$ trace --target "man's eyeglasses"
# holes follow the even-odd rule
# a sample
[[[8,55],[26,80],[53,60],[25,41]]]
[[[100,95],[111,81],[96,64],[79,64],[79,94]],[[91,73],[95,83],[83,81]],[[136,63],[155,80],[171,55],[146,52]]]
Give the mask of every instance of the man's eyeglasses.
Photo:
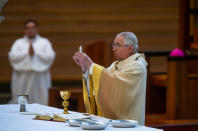
[[[112,47],[114,48],[118,48],[126,46],[127,46],[129,45],[125,45],[123,46],[118,43],[112,43]]]

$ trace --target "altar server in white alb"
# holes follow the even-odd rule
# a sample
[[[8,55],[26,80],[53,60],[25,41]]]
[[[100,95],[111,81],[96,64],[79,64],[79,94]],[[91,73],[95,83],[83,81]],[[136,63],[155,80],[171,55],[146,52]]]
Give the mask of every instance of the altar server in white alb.
[[[48,88],[51,87],[51,80],[50,73],[49,69],[53,62],[55,58],[55,53],[52,47],[51,43],[48,39],[41,37],[38,33],[38,25],[36,21],[31,19],[25,21],[24,26],[25,36],[22,38],[16,40],[12,46],[10,51],[9,54],[9,59],[11,64],[13,68],[13,71],[11,83],[12,98],[10,102],[8,103],[17,103],[17,95],[29,95],[29,98],[28,103],[37,103],[47,105],[48,103]]]

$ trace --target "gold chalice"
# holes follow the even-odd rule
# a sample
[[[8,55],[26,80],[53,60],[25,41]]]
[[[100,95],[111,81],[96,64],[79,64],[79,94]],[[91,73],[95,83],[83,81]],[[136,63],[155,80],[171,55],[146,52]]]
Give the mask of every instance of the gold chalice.
[[[67,114],[68,114],[68,110],[69,102],[68,100],[71,94],[71,91],[70,90],[66,90],[64,91],[60,91],[60,94],[62,98],[64,101],[63,100],[62,104],[64,107],[64,112],[62,113]]]

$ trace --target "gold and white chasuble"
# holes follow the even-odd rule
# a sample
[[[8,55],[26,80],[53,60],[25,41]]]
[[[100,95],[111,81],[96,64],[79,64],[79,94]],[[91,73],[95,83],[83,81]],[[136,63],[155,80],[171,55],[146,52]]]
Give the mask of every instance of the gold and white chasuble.
[[[137,53],[120,62],[117,61],[112,63],[110,67],[106,68],[96,64],[93,65],[92,75],[89,75],[89,86],[90,90],[89,95],[87,89],[85,85],[85,80],[83,77],[83,91],[84,101],[87,112],[93,114],[106,117],[112,119],[129,119],[136,120],[142,125],[144,125],[145,117],[145,109],[146,83],[147,71],[146,69],[147,63],[145,60],[143,55]]]

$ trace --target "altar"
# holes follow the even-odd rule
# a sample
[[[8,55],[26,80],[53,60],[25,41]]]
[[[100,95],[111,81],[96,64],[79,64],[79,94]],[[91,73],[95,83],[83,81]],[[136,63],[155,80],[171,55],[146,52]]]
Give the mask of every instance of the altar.
[[[36,116],[32,114],[38,113],[62,113],[63,111],[62,109],[46,106],[38,104],[27,104],[26,106],[26,110],[30,113],[28,114],[23,114],[19,112],[20,105],[16,104],[9,104],[5,105],[0,105],[0,118],[1,116],[0,123],[0,131],[41,131],[39,130],[46,131],[77,131],[84,130],[80,127],[73,127],[69,126],[67,122],[57,122],[53,121],[37,120],[34,119],[35,117]],[[159,129],[157,129],[144,126],[138,125],[132,128],[117,128],[113,127],[109,124],[105,130],[110,131],[129,131],[127,130],[134,131],[162,131]],[[92,118],[98,121],[101,121],[108,120],[108,119],[101,117],[93,115],[91,115]],[[78,112],[74,112],[70,111],[69,113],[75,113],[79,114]]]

